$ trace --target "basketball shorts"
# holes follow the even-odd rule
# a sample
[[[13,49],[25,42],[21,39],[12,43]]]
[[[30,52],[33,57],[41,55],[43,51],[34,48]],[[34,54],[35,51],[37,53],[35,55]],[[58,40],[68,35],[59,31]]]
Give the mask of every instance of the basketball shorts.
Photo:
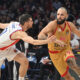
[[[21,52],[20,51],[16,51],[13,47],[10,47],[5,50],[0,50],[0,68],[6,58],[8,61],[12,61],[17,54]]]
[[[49,51],[50,57],[54,65],[62,77],[64,77],[67,73],[69,69],[67,62],[66,63],[67,59],[68,59],[72,57],[75,58],[74,55],[71,50],[65,50],[59,53],[50,53]]]

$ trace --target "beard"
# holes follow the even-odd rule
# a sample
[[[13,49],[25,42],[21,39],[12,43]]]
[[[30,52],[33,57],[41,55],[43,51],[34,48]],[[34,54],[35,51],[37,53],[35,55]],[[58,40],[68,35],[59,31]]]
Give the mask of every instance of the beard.
[[[67,20],[65,19],[64,19],[60,21],[57,19],[57,24],[62,24]]]

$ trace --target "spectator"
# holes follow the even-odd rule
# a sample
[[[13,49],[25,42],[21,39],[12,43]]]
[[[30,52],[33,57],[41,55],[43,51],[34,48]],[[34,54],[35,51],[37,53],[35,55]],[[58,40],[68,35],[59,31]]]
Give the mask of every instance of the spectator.
[[[74,38],[74,34],[72,32],[71,37],[71,46],[74,54],[76,54],[78,49],[79,49],[79,41],[78,40]]]
[[[61,3],[59,0],[55,0],[53,3],[53,8],[54,6],[56,10],[61,7],[62,4]]]
[[[45,80],[44,77],[45,76],[47,72],[46,71],[47,68],[48,72],[47,79],[49,76],[49,75],[53,77],[50,79],[55,80],[60,80],[61,76],[60,75],[56,69],[57,68],[53,67],[53,65],[50,59],[46,56],[47,57],[42,57],[41,61],[40,70],[40,80]]]

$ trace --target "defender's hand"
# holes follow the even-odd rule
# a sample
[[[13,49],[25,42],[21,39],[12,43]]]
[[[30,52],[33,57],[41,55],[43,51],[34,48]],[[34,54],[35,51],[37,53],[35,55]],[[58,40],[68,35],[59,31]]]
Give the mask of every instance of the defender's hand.
[[[47,38],[48,43],[54,42],[56,40],[56,36],[53,35],[53,36]]]

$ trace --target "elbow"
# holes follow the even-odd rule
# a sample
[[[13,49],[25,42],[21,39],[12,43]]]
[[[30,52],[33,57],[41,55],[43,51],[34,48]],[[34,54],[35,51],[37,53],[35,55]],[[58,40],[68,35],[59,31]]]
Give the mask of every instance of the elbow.
[[[38,37],[39,40],[43,40],[47,38],[47,36],[42,34],[39,34]]]
[[[38,36],[39,41],[41,38],[40,33]]]

